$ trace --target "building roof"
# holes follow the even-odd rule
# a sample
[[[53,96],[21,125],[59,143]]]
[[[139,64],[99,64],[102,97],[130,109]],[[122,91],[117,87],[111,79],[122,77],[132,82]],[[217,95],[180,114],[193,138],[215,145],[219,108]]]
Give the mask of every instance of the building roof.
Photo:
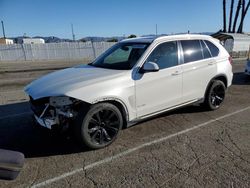
[[[224,41],[228,39],[241,40],[250,40],[250,35],[248,34],[233,33],[229,33],[217,32],[219,33],[215,33],[211,35],[213,37],[218,39],[222,41]]]

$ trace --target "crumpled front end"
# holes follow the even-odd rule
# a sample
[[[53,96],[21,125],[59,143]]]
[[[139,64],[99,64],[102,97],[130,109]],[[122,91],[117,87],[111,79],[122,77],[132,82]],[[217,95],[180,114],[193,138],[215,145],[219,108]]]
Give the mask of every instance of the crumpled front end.
[[[57,128],[66,129],[68,128],[74,119],[77,115],[80,108],[82,104],[81,101],[66,96],[52,97],[48,97],[42,98],[35,100],[30,96],[30,100],[31,108],[34,113],[35,120],[36,120],[38,124],[49,129]]]

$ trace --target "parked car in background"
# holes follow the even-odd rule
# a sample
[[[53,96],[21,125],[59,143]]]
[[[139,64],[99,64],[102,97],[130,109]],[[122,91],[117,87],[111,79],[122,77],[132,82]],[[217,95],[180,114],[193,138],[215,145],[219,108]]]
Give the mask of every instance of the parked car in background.
[[[250,60],[248,60],[246,64],[245,73],[246,75],[250,76]]]
[[[52,129],[56,127],[63,128],[68,127],[73,129],[77,138],[84,144],[91,148],[95,149],[104,147],[110,144],[114,141],[122,127],[126,127],[145,119],[167,111],[195,103],[199,103],[203,104],[210,110],[215,110],[219,108],[224,100],[227,88],[231,85],[233,76],[231,62],[231,58],[228,53],[220,43],[215,39],[209,36],[197,35],[191,35],[178,35],[159,37],[127,39],[116,44],[91,63],[87,65],[82,65],[52,73],[34,81],[25,88],[25,92],[29,95],[31,105],[36,121],[42,126]]]

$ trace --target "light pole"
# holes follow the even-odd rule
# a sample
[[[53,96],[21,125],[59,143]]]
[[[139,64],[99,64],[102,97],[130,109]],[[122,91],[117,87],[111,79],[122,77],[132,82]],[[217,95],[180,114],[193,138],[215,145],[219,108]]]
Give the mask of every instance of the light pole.
[[[156,36],[158,36],[158,28],[156,23],[156,29],[155,27],[156,31]]]
[[[4,40],[6,38],[5,33],[4,25],[3,21],[1,21],[3,34]]]

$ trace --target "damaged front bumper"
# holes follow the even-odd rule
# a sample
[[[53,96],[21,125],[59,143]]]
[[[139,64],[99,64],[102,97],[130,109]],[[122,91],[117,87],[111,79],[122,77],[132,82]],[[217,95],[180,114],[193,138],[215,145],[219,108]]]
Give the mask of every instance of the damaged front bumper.
[[[53,129],[54,126],[59,126],[62,128],[68,128],[70,121],[74,118],[76,114],[73,110],[72,107],[74,106],[74,102],[73,100],[68,98],[69,97],[51,97],[46,100],[44,99],[36,100],[35,102],[31,97],[30,104],[31,102],[31,107],[34,113],[34,117],[37,123],[41,126],[49,129]]]
[[[49,129],[53,129],[52,128],[53,125],[57,125],[57,123],[54,119],[40,118],[34,114],[34,116],[36,120],[37,123],[42,126]]]

